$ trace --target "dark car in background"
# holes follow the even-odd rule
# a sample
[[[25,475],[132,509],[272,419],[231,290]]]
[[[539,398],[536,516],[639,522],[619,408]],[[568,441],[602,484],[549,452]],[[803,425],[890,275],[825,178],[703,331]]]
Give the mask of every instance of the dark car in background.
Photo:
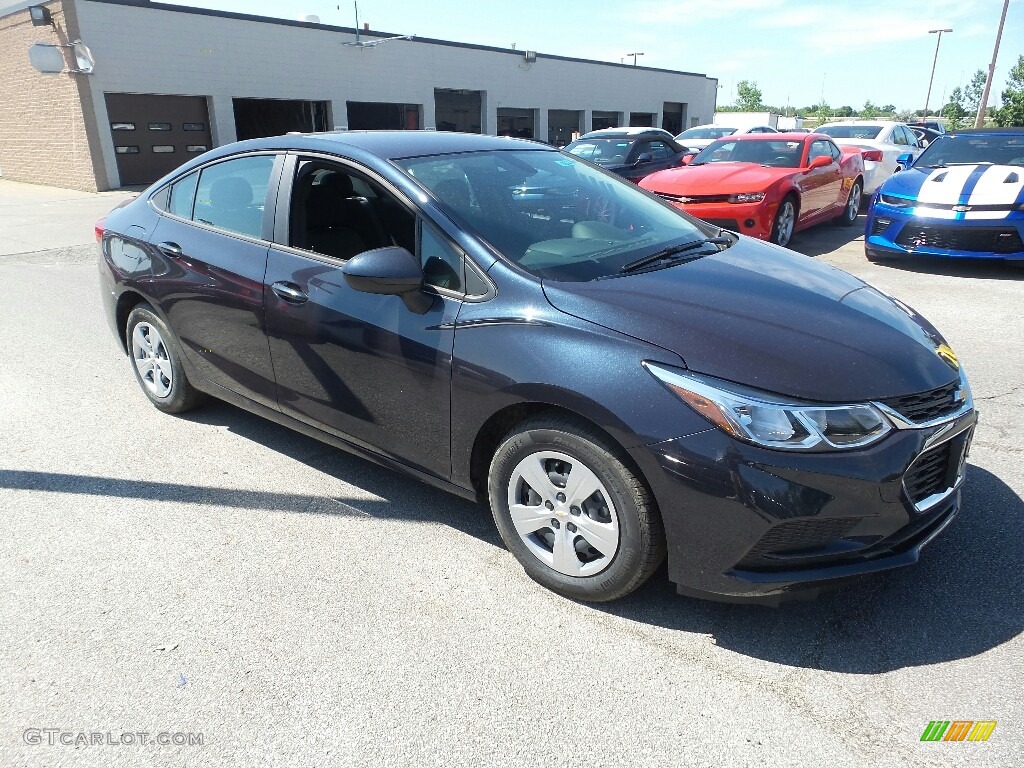
[[[636,183],[651,173],[681,165],[683,156],[689,154],[690,150],[676,141],[668,131],[652,128],[613,128],[594,131],[584,135],[566,146],[565,151],[595,163],[614,173]]]
[[[668,553],[668,575],[681,591],[716,598],[776,598],[913,562],[959,511],[966,452],[976,419],[966,378],[938,330],[906,306],[832,266],[697,221],[643,190],[576,157],[534,142],[478,135],[386,131],[282,136],[225,145],[190,161],[97,224],[102,301],[115,337],[146,397],[164,413],[183,413],[210,395],[469,499],[488,502],[504,542],[532,579],[574,599],[601,601],[623,597],[648,579]],[[523,208],[513,189],[553,186],[573,189],[576,203],[553,217]]]

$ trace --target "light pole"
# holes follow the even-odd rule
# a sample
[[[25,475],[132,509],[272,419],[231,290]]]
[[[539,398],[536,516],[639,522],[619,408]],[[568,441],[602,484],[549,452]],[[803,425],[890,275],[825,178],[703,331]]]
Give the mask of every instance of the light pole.
[[[983,127],[991,85],[994,75],[995,67],[1002,33],[1009,4],[1009,0],[1005,0],[995,42],[992,59],[990,64],[982,98],[979,105],[974,127],[979,128]]]
[[[926,119],[928,115],[928,110],[931,92],[937,60],[940,42],[943,32],[952,32],[954,29],[948,28],[946,29],[939,29],[929,30],[929,34],[937,33],[938,35],[929,84],[925,102],[924,117]]]
[[[645,54],[642,52],[634,52],[636,53],[632,53],[626,54],[626,58],[632,56],[634,59],[633,66],[637,66],[637,57]]]

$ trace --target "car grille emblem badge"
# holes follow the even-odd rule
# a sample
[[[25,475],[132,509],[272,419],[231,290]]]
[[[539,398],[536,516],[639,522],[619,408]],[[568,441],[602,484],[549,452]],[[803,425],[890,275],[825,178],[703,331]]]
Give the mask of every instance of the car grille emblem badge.
[[[966,212],[971,210],[971,206],[965,205],[954,205],[951,209],[955,212]]]

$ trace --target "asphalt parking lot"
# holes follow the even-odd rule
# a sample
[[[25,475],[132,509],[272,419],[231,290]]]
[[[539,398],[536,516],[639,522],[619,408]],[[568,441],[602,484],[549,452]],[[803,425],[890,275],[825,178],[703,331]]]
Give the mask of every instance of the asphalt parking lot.
[[[1024,268],[938,263],[884,266],[865,261],[859,230],[824,226],[796,235],[793,249],[848,270],[916,308],[944,332],[970,377],[982,419],[973,444],[962,514],[914,567],[856,584],[812,602],[770,608],[707,603],[675,595],[662,569],[640,592],[612,606],[577,605],[529,581],[501,543],[487,511],[231,407],[216,404],[179,418],[152,409],[113,342],[100,308],[92,231],[98,209],[113,207],[124,195],[71,196],[0,182],[0,505],[4,535],[0,541],[0,766],[402,765],[649,766],[1014,766],[1024,753],[1024,500],[1024,344]],[[996,720],[998,725],[985,743],[920,743],[922,731],[931,720]],[[201,734],[202,745],[107,744],[139,733]],[[103,744],[51,744],[27,728],[103,734]]]

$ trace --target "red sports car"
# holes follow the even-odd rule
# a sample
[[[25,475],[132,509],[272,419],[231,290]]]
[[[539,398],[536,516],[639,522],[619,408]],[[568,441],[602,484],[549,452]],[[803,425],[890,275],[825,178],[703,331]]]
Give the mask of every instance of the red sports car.
[[[684,167],[654,173],[641,181],[640,186],[655,193],[688,213],[717,226],[786,246],[795,232],[826,220],[835,220],[851,226],[858,216],[863,188],[863,160],[858,150],[843,151],[826,135],[782,132],[778,134],[746,134],[717,140],[701,151]]]

